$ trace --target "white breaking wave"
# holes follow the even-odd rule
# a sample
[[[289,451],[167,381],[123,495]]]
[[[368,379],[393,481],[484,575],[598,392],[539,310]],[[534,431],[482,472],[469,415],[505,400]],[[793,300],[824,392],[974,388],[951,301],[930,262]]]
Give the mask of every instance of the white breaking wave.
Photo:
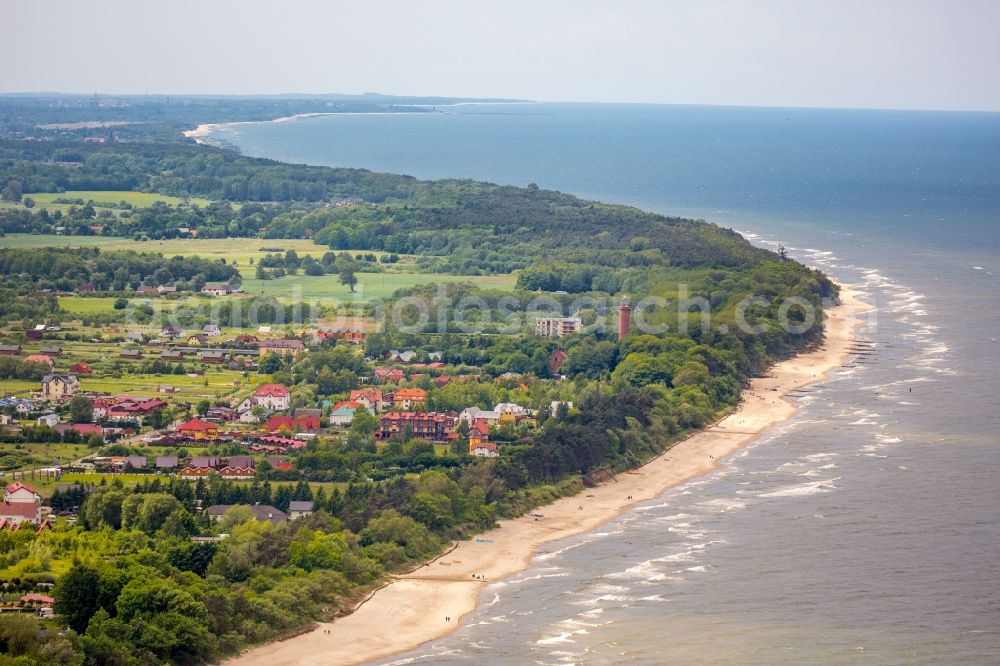
[[[758,495],[760,497],[765,498],[806,496],[816,494],[829,492],[837,488],[833,483],[842,477],[836,477],[836,478],[785,487],[771,492]]]

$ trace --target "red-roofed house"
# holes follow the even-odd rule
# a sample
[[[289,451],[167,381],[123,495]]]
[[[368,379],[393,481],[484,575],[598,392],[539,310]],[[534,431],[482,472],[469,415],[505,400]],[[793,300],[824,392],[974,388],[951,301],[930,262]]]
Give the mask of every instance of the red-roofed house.
[[[419,388],[401,388],[393,393],[392,402],[397,409],[409,410],[418,405],[427,401],[427,391]]]
[[[374,372],[375,379],[381,381],[381,382],[392,383],[401,381],[405,379],[405,374],[402,370],[395,368],[376,368]]]
[[[481,457],[498,457],[499,453],[495,444],[488,441],[477,441],[473,444],[473,438],[470,437],[470,454]]]
[[[269,432],[277,432],[283,430],[290,432],[314,432],[320,429],[320,418],[315,416],[310,416],[295,418],[285,415],[278,415],[270,418],[263,424],[262,428]]]
[[[382,410],[384,406],[382,390],[374,389],[358,389],[350,391],[349,401],[355,401],[374,413]]]
[[[256,389],[253,396],[257,404],[273,411],[283,411],[288,409],[290,404],[290,392],[288,388],[281,384],[270,383],[262,385]]]
[[[214,438],[218,436],[218,424],[206,422],[196,418],[188,421],[180,425],[177,429],[178,432],[192,437],[196,439]]]
[[[6,486],[3,501],[0,505],[0,524],[14,526],[18,525],[22,522],[28,522],[36,524],[41,524],[41,499],[32,486],[20,482],[16,482]]]

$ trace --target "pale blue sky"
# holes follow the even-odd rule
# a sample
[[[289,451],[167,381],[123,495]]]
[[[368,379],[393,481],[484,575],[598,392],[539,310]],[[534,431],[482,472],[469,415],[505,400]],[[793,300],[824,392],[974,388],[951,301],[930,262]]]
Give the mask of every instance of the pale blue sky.
[[[258,1],[182,0],[3,0],[0,87],[4,92],[43,91],[126,93],[182,93],[381,92],[393,94],[518,97],[542,100],[805,106],[1000,110],[1000,82],[996,73],[1000,55],[1000,0],[829,0],[667,0],[663,1],[507,0],[493,2],[426,0],[344,2],[315,0]]]

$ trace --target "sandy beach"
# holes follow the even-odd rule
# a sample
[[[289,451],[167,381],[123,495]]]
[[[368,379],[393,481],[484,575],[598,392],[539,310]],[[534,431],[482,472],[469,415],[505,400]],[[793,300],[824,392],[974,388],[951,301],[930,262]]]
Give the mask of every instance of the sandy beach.
[[[859,313],[870,309],[855,290],[845,287],[841,291],[841,304],[827,311],[826,341],[822,348],[776,364],[768,376],[753,380],[738,410],[710,428],[689,437],[633,473],[619,475],[617,481],[606,483],[581,495],[562,499],[537,510],[543,517],[526,516],[501,522],[498,527],[457,545],[455,549],[435,561],[393,579],[353,613],[291,639],[255,648],[225,663],[252,666],[359,664],[408,650],[455,630],[463,617],[475,609],[482,587],[527,568],[539,545],[595,529],[640,502],[655,498],[667,489],[717,469],[719,459],[727,457],[762,434],[768,428],[791,417],[797,409],[784,396],[802,386],[823,379],[829,371],[839,368],[851,351]]]

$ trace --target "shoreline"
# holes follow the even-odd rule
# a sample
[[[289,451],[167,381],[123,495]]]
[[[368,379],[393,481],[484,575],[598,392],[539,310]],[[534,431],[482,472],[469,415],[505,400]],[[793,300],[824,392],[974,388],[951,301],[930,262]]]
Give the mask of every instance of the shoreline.
[[[486,585],[529,568],[538,548],[546,543],[588,532],[620,516],[635,505],[656,498],[665,491],[721,468],[720,459],[731,455],[795,414],[798,408],[786,399],[789,393],[808,384],[822,381],[852,353],[855,329],[862,321],[856,316],[873,308],[858,299],[864,292],[841,285],[841,304],[827,310],[826,338],[821,348],[794,356],[773,366],[767,376],[751,380],[751,387],[744,390],[738,409],[709,428],[696,432],[636,470],[577,495],[560,499],[536,510],[537,519],[529,515],[499,522],[499,526],[458,544],[453,549],[406,574],[395,575],[351,614],[318,625],[315,629],[286,640],[255,647],[223,663],[244,666],[317,666],[329,664],[362,664],[412,650],[459,629],[463,618],[476,610],[481,591]]]
[[[211,141],[211,135],[214,130],[239,125],[265,123],[285,123],[315,117],[361,115],[419,115],[441,113],[433,111],[346,111],[342,112],[332,111],[330,112],[308,112],[275,118],[268,120],[250,120],[200,124],[195,129],[182,131],[183,136],[194,139],[199,144],[213,145]],[[438,108],[433,105],[410,105],[415,107],[426,108]]]

